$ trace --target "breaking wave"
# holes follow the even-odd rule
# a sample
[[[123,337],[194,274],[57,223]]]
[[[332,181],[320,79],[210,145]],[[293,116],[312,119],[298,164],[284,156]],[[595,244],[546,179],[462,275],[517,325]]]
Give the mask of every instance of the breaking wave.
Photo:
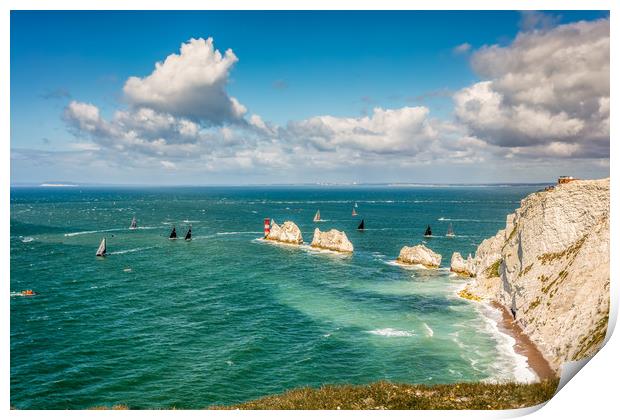
[[[381,329],[378,329],[370,331],[367,332],[374,335],[376,335],[388,337],[409,337],[414,335],[413,329],[412,331],[407,331],[399,330],[391,328],[385,328]]]

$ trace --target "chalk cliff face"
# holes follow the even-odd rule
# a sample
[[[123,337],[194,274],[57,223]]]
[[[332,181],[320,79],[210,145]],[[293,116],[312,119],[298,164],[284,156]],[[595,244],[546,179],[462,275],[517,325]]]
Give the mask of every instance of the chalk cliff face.
[[[494,300],[511,310],[515,318],[556,370],[566,361],[577,360],[595,353],[601,345],[606,333],[609,308],[610,257],[609,244],[609,179],[586,181],[575,181],[557,186],[554,190],[533,193],[521,201],[521,207],[507,217],[506,228],[479,245],[474,261],[476,279],[465,287],[468,292],[486,299]]]
[[[442,256],[434,252],[429,248],[420,244],[412,247],[404,246],[401,250],[397,259],[398,262],[409,264],[420,264],[430,268],[437,268],[441,263]]]
[[[460,253],[454,252],[451,258],[450,270],[456,273],[464,276],[471,277],[475,276],[476,266],[475,262],[471,255],[468,255],[468,258],[466,260],[462,257]]]
[[[324,249],[341,252],[353,252],[353,245],[348,239],[345,233],[334,229],[326,232],[322,232],[317,228],[315,228],[313,239],[311,243],[312,247]]]
[[[303,240],[302,235],[300,230],[296,224],[290,221],[285,221],[281,226],[273,222],[271,227],[270,232],[265,239],[270,240],[286,243],[293,244],[302,244]]]

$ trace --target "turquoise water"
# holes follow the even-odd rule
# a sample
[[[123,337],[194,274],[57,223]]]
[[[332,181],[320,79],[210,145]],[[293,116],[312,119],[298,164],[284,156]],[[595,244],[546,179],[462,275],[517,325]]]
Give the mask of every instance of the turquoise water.
[[[479,380],[532,379],[523,359],[512,352],[510,338],[498,333],[492,310],[458,298],[455,293],[464,280],[448,273],[451,252],[473,253],[478,243],[505,225],[505,218],[535,186],[499,187],[401,188],[376,187],[334,188],[151,188],[147,189],[17,188],[11,189],[11,404],[18,408],[82,408],[123,403],[135,408],[200,408],[215,404],[230,404],[301,386],[319,386],[326,383],[366,383],[379,380],[427,384]],[[314,227],[344,229],[356,249],[351,257],[261,242],[263,217],[295,221],[309,244]],[[402,246],[420,243],[427,223],[431,225],[436,237],[425,239],[428,246],[443,255],[442,270],[404,269],[392,263]],[[190,242],[166,239],[173,224],[182,236],[191,222],[195,238]],[[107,237],[109,257],[96,259],[95,252],[103,236]],[[33,288],[39,295],[26,298],[13,293]],[[326,221],[316,225],[311,219],[318,208]],[[131,231],[127,229],[134,214],[141,229]],[[457,236],[451,239],[444,236],[451,221]],[[363,216],[368,230],[359,233],[355,228]],[[358,218],[351,217],[353,202],[358,202]]]

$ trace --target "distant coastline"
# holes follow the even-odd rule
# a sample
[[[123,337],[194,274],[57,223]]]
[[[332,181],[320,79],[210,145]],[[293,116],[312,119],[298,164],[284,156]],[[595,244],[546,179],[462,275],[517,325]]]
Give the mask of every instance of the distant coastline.
[[[382,183],[304,183],[242,184],[110,184],[63,182],[25,182],[11,183],[10,188],[27,188],[60,187],[101,188],[188,188],[275,188],[358,188],[380,187],[391,188],[492,188],[530,186],[538,186],[542,187],[554,184],[555,181],[544,182],[484,183],[392,183],[388,182]]]

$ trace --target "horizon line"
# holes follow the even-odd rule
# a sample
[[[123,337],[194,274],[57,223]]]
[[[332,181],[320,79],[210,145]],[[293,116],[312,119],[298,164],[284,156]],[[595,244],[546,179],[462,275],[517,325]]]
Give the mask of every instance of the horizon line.
[[[557,183],[557,179],[553,181],[519,182],[520,181],[502,182],[475,182],[467,183],[445,182],[365,182],[361,183],[355,182],[343,183],[333,182],[282,183],[258,183],[236,184],[212,183],[214,184],[153,184],[109,183],[111,184],[93,183],[59,182],[18,182],[10,184],[10,188],[30,187],[33,188],[62,188],[93,187],[199,187],[349,187],[372,186],[403,187],[428,186],[499,186],[506,185],[510,186],[519,185],[553,185]]]

